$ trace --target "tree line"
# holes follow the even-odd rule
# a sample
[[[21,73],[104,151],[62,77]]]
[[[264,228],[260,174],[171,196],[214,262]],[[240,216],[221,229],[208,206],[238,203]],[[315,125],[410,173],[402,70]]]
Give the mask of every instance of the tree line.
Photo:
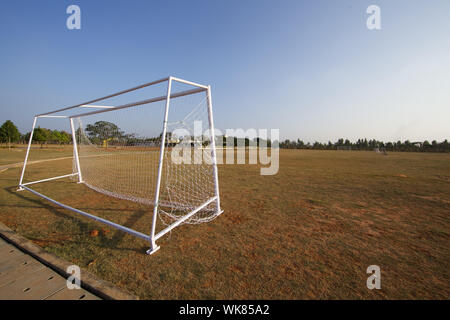
[[[426,140],[412,142],[408,140],[404,141],[390,142],[385,142],[374,139],[367,140],[366,138],[357,140],[356,142],[352,142],[348,139],[341,138],[334,142],[328,141],[328,143],[314,142],[315,143],[303,142],[301,139],[293,140],[288,139],[278,143],[279,148],[288,149],[301,149],[324,150],[353,150],[372,151],[377,149],[381,151],[418,152],[450,152],[450,145],[447,139],[441,142],[434,140],[430,142]],[[233,146],[265,146],[270,147],[276,142],[257,138],[251,140],[248,138],[226,137],[216,137],[219,138],[215,145],[227,146],[227,141],[234,142]]]
[[[285,140],[279,143],[279,148],[292,149],[335,150],[361,150],[372,151],[376,149],[390,151],[413,152],[450,152],[450,145],[446,138],[443,142],[431,141],[409,141],[385,142],[374,139],[359,139],[355,142],[342,138],[334,142],[328,141],[328,143],[314,142],[315,143],[304,142],[300,139],[294,140]],[[114,144],[115,141],[125,145],[147,144],[150,143],[159,144],[162,136],[150,138],[140,138],[133,134],[126,134],[116,125],[112,123],[104,121],[99,121],[93,124],[88,124],[85,130],[92,143],[96,144],[109,143]],[[33,141],[42,144],[56,144],[63,145],[72,143],[72,138],[71,134],[63,130],[53,130],[38,127],[34,129]],[[27,143],[31,133],[21,134],[12,121],[6,120],[0,128],[0,143]],[[235,146],[239,145],[246,146],[254,145],[259,146],[260,144],[269,147],[274,143],[269,140],[267,141],[257,138],[251,141],[247,138],[227,137],[215,137],[218,141],[217,145],[223,144],[225,148],[227,144],[226,140],[233,141]],[[168,141],[170,144],[172,134],[168,131]],[[81,133],[79,128],[76,132],[77,136]]]
[[[303,149],[326,150],[359,150],[372,151],[376,149],[389,151],[412,152],[450,152],[450,145],[447,139],[441,142],[434,140],[430,142],[426,140],[424,141],[409,141],[385,142],[374,139],[366,140],[368,139],[359,139],[355,142],[352,142],[348,139],[341,138],[334,142],[328,141],[328,143],[315,142],[313,143],[304,143],[301,139],[293,140],[285,140],[279,144],[279,148],[294,149]]]
[[[63,130],[52,130],[45,128],[38,127],[34,129],[33,138],[33,142],[41,143],[41,146],[48,143],[51,144],[72,144],[72,136],[67,132]],[[6,120],[0,128],[0,143],[5,143],[9,145],[9,146],[13,143],[27,143],[29,140],[31,132],[29,132],[22,134],[11,120]]]

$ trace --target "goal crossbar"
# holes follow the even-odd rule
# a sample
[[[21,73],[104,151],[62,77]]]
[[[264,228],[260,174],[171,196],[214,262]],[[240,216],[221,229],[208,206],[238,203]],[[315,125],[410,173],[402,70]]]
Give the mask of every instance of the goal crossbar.
[[[128,108],[141,105],[167,100],[167,96],[159,96],[159,97],[148,99],[143,100],[114,107],[110,108],[83,113],[70,116],[69,118],[74,118],[78,117],[91,115],[103,113]],[[197,89],[188,90],[172,94],[171,93],[170,99],[184,96],[197,93],[204,91],[206,91],[206,89],[201,88]]]
[[[73,106],[60,109],[36,115],[34,118],[24,162],[20,178],[18,191],[22,190],[26,190],[61,207],[110,226],[117,229],[133,235],[150,242],[151,246],[147,253],[151,254],[155,252],[159,249],[155,242],[173,229],[186,222],[201,211],[205,210],[209,212],[214,211],[215,217],[221,214],[217,167],[211,97],[210,86],[204,85],[170,76],[166,78],[161,79],[138,86]],[[78,176],[78,183],[84,183],[82,176],[82,170],[78,153],[78,149],[74,123],[74,119],[76,118],[109,112],[157,102],[166,100],[165,107],[165,113],[163,121],[163,128],[159,156],[158,170],[152,220],[151,231],[149,235],[140,232],[62,203],[30,188],[30,186],[38,183],[76,176]],[[186,215],[177,218],[176,221],[166,225],[162,230],[156,232],[156,217],[158,214],[158,205],[165,207],[164,203],[159,201],[159,187],[161,182],[165,145],[168,112],[171,99],[177,98],[198,93],[205,92],[206,94],[208,120],[209,124],[212,167],[212,177],[214,184],[214,192],[213,196],[203,198],[201,203],[192,207],[186,206]],[[76,165],[73,173],[39,180],[23,183],[23,179],[27,164],[36,123],[39,118],[69,119],[72,133],[73,149],[73,160]],[[160,96],[116,106],[93,105],[93,103],[120,95],[149,86],[158,84],[163,82],[167,82],[167,94]],[[173,81],[196,87],[194,89],[171,93],[171,85]],[[74,109],[95,108],[98,110],[70,115],[52,115],[55,113]],[[209,207],[215,202],[215,210]]]
[[[146,87],[158,84],[169,80],[170,77],[166,77],[168,78],[165,78],[154,81],[141,85],[128,89],[117,92],[100,98],[98,98],[85,102],[72,106],[59,109],[45,113],[43,113],[36,116],[39,116],[48,115],[54,113],[68,110],[72,109],[77,108],[83,105],[88,105],[96,102],[114,97],[120,95],[133,91]]]
[[[134,91],[140,89],[154,85],[159,84],[166,81],[175,81],[193,86],[198,87],[198,89],[188,90],[176,93],[171,94],[170,99],[196,93],[208,90],[208,86],[203,85],[171,76],[128,89],[117,92],[100,98],[95,99],[72,106],[62,108],[48,112],[36,115],[36,117],[53,117],[64,118],[69,116],[49,116],[53,114],[77,108],[94,108],[109,109],[107,110],[98,110],[104,112],[124,108],[155,102],[166,100],[168,96],[163,96],[151,99],[140,101],[134,103],[130,103],[126,105],[116,106],[118,107],[110,106],[105,106],[91,105],[93,103],[111,98]],[[94,113],[89,113],[70,116],[72,117],[94,114],[98,112],[94,111]]]

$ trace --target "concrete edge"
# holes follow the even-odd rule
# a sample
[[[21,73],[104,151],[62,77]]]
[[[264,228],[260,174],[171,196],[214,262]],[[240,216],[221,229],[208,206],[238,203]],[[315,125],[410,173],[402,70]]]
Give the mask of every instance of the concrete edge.
[[[18,234],[1,222],[0,223],[0,237],[6,241],[14,245],[40,262],[53,270],[62,276],[67,279],[70,275],[66,271],[68,266],[73,265],[51,253],[47,252],[42,248],[24,237]],[[128,293],[109,282],[96,277],[88,271],[82,270],[81,283],[82,288],[106,300],[139,300],[137,297]]]

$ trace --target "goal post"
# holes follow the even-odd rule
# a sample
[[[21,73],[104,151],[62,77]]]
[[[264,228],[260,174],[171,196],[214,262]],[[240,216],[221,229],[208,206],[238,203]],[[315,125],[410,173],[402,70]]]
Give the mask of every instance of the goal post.
[[[221,214],[219,187],[211,94],[211,87],[171,76],[76,105],[36,115],[34,119],[19,183],[19,190],[26,190],[59,206],[143,239],[149,242],[150,248],[146,253],[151,254],[159,249],[156,241],[175,228],[185,223],[196,224],[210,221]],[[75,208],[31,188],[32,184],[67,178],[97,192],[110,196],[147,205],[152,208],[151,226],[148,226],[148,234],[140,232],[87,212]],[[52,118],[56,121],[68,121],[73,148],[72,165],[72,173],[26,182],[24,180],[36,125],[42,118]],[[147,96],[142,100],[112,105],[108,105],[108,100],[119,98],[123,95],[145,88],[149,88],[166,85],[165,94]],[[183,86],[184,90],[174,90],[174,85]],[[159,119],[159,127],[155,119]],[[153,108],[148,105],[158,105]]]
[[[78,182],[81,183],[83,182],[82,177],[79,158],[78,151],[78,149],[75,131],[74,127],[73,118],[70,118],[70,125],[72,137],[73,149],[73,157],[74,157],[73,161],[75,162],[76,166],[75,168],[78,175]]]

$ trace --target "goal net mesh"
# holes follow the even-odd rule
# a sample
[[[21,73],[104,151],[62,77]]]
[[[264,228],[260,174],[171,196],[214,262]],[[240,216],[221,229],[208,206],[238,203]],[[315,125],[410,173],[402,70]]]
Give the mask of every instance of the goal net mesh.
[[[142,105],[90,115],[81,116],[73,119],[82,178],[84,184],[96,191],[110,196],[154,206],[158,172],[165,105],[165,101]],[[207,100],[205,91],[176,98],[170,100],[158,205],[158,215],[165,224],[169,224],[191,212],[215,196],[214,177],[211,155],[211,136],[209,128]],[[217,214],[216,201],[208,205],[184,222],[192,224],[206,222],[215,218]],[[77,173],[76,159],[74,156],[73,169]]]

